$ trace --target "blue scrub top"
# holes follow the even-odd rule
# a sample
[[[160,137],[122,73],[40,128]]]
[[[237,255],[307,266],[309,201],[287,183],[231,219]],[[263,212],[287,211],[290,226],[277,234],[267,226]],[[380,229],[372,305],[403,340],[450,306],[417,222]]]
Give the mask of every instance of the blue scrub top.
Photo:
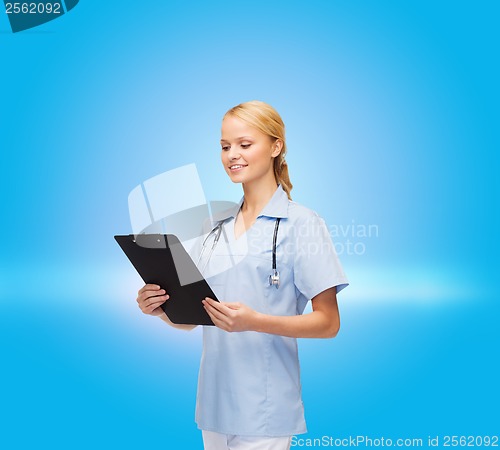
[[[234,234],[234,221],[244,199],[225,215],[221,236],[202,272],[220,301],[227,302],[241,302],[262,313],[273,315],[301,315],[308,301],[328,288],[336,287],[337,293],[349,284],[337,256],[325,223],[315,212],[288,199],[287,195],[279,185],[274,194],[252,226],[237,240]],[[288,436],[306,432],[301,389],[297,342],[294,338],[250,331],[229,333],[213,326],[203,326],[203,350],[200,367],[196,408],[197,428],[226,434],[257,436]],[[269,276],[272,271],[272,245],[276,218],[281,218],[277,238],[276,265],[280,275],[280,288],[269,285]],[[210,236],[205,245],[204,254],[209,254],[215,236]],[[193,251],[193,260],[197,261],[202,248],[200,242]]]

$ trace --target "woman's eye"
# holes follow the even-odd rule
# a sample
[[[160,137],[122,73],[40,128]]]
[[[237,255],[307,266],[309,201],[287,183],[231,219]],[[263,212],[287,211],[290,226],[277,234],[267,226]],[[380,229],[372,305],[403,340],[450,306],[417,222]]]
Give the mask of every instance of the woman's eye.
[[[241,144],[241,146],[243,149],[247,149],[249,148],[251,144]]]
[[[225,151],[229,150],[230,147],[228,146],[222,146],[222,150]]]

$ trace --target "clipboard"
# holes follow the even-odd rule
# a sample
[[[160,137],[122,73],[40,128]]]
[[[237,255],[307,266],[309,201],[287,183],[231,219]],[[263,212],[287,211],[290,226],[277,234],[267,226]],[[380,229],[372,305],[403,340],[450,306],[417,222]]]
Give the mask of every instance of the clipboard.
[[[214,293],[177,237],[172,234],[144,234],[132,235],[114,235],[115,239],[145,283],[157,284],[166,291],[170,298],[160,306],[171,321],[177,324],[214,325],[202,304],[202,299],[209,297],[218,301]]]

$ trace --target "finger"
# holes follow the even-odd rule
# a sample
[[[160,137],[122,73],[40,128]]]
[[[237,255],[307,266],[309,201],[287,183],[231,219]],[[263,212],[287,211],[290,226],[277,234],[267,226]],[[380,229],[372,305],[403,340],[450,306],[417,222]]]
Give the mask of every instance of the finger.
[[[224,304],[216,301],[210,298],[206,297],[205,300],[207,303],[208,304],[213,307],[222,312],[227,313],[228,308],[227,308],[225,302]]]
[[[163,308],[162,310],[161,305],[159,306],[152,305],[148,308],[147,309],[147,314],[151,314],[152,313],[156,310],[161,310],[163,313]]]
[[[213,299],[209,297],[204,297],[206,298],[202,299],[210,303],[210,304],[219,303],[217,302]]]
[[[166,292],[164,289],[160,289],[158,290],[153,290],[145,291],[142,295],[144,298],[153,297],[166,294]]]
[[[212,312],[212,311],[207,310],[207,312],[208,314],[215,326],[223,330],[226,330],[227,332],[227,328],[226,325],[215,316]]]
[[[147,284],[144,286],[138,291],[138,295],[140,295],[145,292],[149,290],[155,291],[160,289],[160,286],[155,284]]]
[[[205,309],[210,315],[214,317],[218,320],[224,323],[227,323],[228,318],[225,314],[212,306],[207,302],[204,305]]]
[[[230,303],[224,303],[224,307],[225,306],[230,309],[236,310],[241,308],[241,303],[237,302],[232,302]]]
[[[155,305],[158,306],[164,303],[165,303],[165,301],[169,299],[169,295],[167,293],[166,295],[151,297],[148,298],[142,302],[139,303],[143,305],[143,307],[147,307],[151,305]]]
[[[154,291],[147,291],[140,296],[140,298],[141,298],[145,301],[149,299],[153,299],[168,295],[165,290],[161,289],[162,290]]]
[[[205,309],[210,318],[216,326],[219,321],[213,314],[211,310],[210,310],[205,307]]]
[[[140,309],[145,313],[148,314],[155,310],[156,309],[161,307],[165,302],[163,301],[159,302],[157,302],[146,305],[139,305]]]
[[[209,299],[207,300],[203,300],[202,303],[206,306],[212,308],[213,310],[218,312],[226,316],[229,310],[223,307],[225,306],[219,303],[220,302],[216,302],[213,300]]]
[[[158,298],[156,297],[167,295],[165,290],[163,289],[159,289],[161,290],[151,291],[146,291],[137,297],[137,302],[142,302],[146,301],[150,298]]]

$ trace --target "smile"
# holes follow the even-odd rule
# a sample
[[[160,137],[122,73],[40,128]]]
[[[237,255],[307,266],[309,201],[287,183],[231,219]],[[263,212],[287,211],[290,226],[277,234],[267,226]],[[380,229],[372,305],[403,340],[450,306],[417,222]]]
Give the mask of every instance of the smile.
[[[232,171],[237,171],[242,169],[248,165],[233,165],[228,168]]]

